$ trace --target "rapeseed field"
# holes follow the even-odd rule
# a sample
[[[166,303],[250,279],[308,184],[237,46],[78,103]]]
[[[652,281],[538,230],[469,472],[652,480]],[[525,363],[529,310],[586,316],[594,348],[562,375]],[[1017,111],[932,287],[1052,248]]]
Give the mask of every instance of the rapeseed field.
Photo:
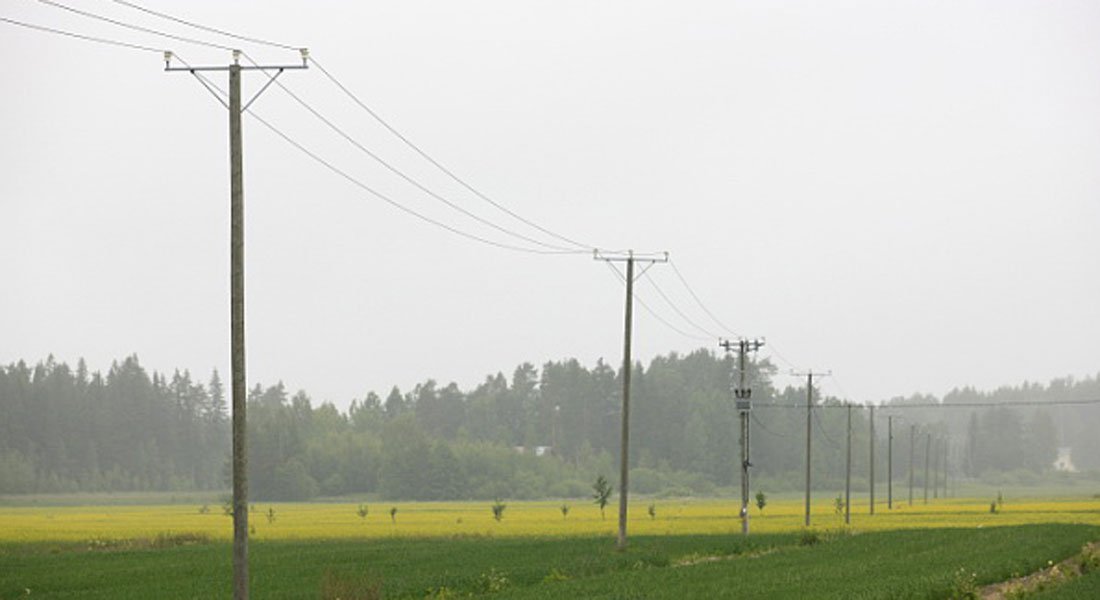
[[[618,504],[608,505],[604,518],[590,501],[569,501],[508,502],[499,522],[493,516],[490,501],[411,503],[369,502],[367,516],[359,516],[359,503],[254,503],[250,518],[254,540],[320,540],[394,538],[589,537],[616,533]],[[216,541],[232,538],[231,520],[218,505],[175,505],[52,507],[0,507],[0,543],[75,542],[148,539],[167,534],[196,534]],[[1072,523],[1100,525],[1100,499],[1069,498],[1008,501],[992,514],[989,499],[923,500],[895,502],[893,511],[877,503],[875,516],[869,515],[866,500],[853,503],[850,529],[856,532],[906,529],[987,527],[1045,523]],[[733,499],[653,499],[633,498],[628,519],[631,535],[740,534],[739,505]],[[753,533],[786,533],[803,529],[803,501],[792,497],[770,501],[762,512],[753,506],[750,523]],[[837,514],[832,499],[822,498],[813,504],[812,526],[821,529],[844,529],[843,515]],[[568,514],[562,515],[562,504],[569,506]]]

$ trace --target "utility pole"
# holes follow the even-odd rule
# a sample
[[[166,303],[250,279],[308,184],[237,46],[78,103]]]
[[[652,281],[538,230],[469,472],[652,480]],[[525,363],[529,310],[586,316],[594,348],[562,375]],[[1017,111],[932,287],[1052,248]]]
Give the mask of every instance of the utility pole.
[[[933,474],[932,479],[933,499],[939,499],[939,488],[940,474],[939,467],[941,452],[942,441],[938,436],[935,445],[935,451],[933,457]]]
[[[302,65],[264,66],[240,66],[239,61],[240,51],[234,49],[232,64],[225,66],[191,67],[171,67],[172,52],[165,52],[165,71],[189,71],[227,108],[229,115],[231,189],[230,193],[231,215],[230,250],[231,296],[230,301],[231,341],[232,450],[233,490],[233,563],[234,571],[233,596],[235,600],[247,600],[249,593],[247,452],[245,351],[244,246],[243,138],[241,115],[285,69],[307,69],[308,50],[300,49]],[[270,80],[243,106],[241,98],[241,73],[245,70],[261,70]],[[229,85],[228,104],[217,94],[199,73],[205,71],[227,71]],[[277,71],[273,76],[267,71]]]
[[[749,416],[751,409],[751,389],[746,384],[747,367],[746,362],[746,356],[749,351],[756,351],[765,344],[762,339],[750,340],[742,338],[736,344],[738,351],[738,384],[734,391],[736,408],[739,414],[740,424],[741,478],[741,504],[740,515],[742,523],[742,535],[749,535],[749,502],[750,484],[749,480],[750,456],[750,439]],[[719,346],[725,349],[728,354],[735,344],[727,340],[719,340]]]
[[[932,438],[931,433],[927,433],[926,436],[925,469],[924,478],[924,504],[928,504],[929,467],[930,463],[931,438]]]
[[[913,492],[914,458],[915,447],[916,425],[911,425],[910,430],[910,442],[909,465],[909,496],[908,500],[909,506],[913,506]]]
[[[872,403],[869,408],[870,448],[869,460],[870,464],[869,472],[870,510],[871,515],[875,515],[875,428],[874,415],[875,407]]]
[[[852,435],[852,406],[849,402],[847,406],[847,435],[846,458],[845,496],[845,523],[850,525],[850,505],[851,471],[851,457]]]
[[[813,379],[815,374],[812,370],[802,373],[792,371],[791,374],[795,376],[807,376],[807,409],[806,432],[806,442],[805,505],[805,526],[809,528],[811,521],[811,446],[812,424],[813,392]],[[829,376],[831,372],[817,373],[818,377]]]
[[[623,382],[621,424],[619,520],[617,550],[626,549],[627,535],[628,485],[629,469],[629,421],[630,399],[630,381],[632,368],[631,347],[632,341],[633,283],[655,263],[668,261],[668,252],[662,253],[661,257],[639,257],[631,250],[624,255],[620,254],[604,253],[594,250],[594,259],[609,262],[626,262],[625,284],[626,288],[624,338],[622,377]],[[647,266],[635,278],[634,271],[635,262],[647,262]]]
[[[943,498],[948,498],[948,457],[950,445],[949,438],[944,438],[942,451],[942,466],[943,488]]]
[[[893,416],[888,414],[888,454],[887,458],[888,468],[887,478],[888,486],[888,510],[892,510],[893,458],[892,459],[893,438],[894,440],[892,422],[893,424]]]

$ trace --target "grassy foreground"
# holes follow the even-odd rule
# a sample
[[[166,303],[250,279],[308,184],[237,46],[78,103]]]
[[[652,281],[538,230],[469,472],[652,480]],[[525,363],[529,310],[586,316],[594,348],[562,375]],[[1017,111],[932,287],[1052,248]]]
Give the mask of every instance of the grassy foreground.
[[[487,595],[496,598],[909,598],[937,598],[1032,571],[1076,553],[1084,542],[1100,537],[1100,527],[1067,523],[972,529],[897,530],[860,534],[800,534],[657,536],[635,536],[627,552],[615,552],[610,537],[414,538],[324,541],[270,540],[252,545],[253,595],[258,598],[447,598]],[[0,598],[227,598],[231,575],[229,543],[213,542],[160,548],[128,547],[98,549],[47,544],[3,548],[0,554]]]
[[[657,500],[649,516],[650,500],[640,499],[632,505],[629,550],[614,552],[615,506],[609,507],[606,520],[590,502],[570,502],[567,516],[561,513],[562,502],[509,502],[501,521],[493,520],[489,502],[371,504],[365,517],[358,515],[359,504],[257,504],[249,518],[255,529],[251,546],[252,586],[256,598],[449,598],[488,595],[503,598],[632,598],[793,597],[932,598],[953,596],[1032,571],[1075,554],[1085,542],[1100,540],[1100,498],[1007,500],[995,515],[985,499],[898,503],[891,512],[880,504],[874,517],[854,501],[851,526],[846,527],[824,497],[813,508],[815,530],[803,531],[800,499],[771,500],[763,512],[753,509],[751,537],[741,537],[736,505],[728,500]],[[0,598],[227,598],[231,573],[231,522],[218,505],[157,505],[0,507]],[[1056,597],[1094,597],[1098,580],[1093,573],[1070,583]]]

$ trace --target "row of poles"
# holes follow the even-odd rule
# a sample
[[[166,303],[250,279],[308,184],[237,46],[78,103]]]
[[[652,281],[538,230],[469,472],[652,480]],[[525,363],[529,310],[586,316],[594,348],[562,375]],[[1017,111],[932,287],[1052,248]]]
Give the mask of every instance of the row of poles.
[[[206,71],[228,72],[228,103],[217,97],[229,112],[230,162],[230,238],[231,408],[233,505],[233,596],[235,600],[245,600],[249,597],[248,506],[246,416],[244,264],[244,217],[242,113],[283,71],[308,68],[308,52],[302,49],[302,64],[245,67],[239,64],[239,52],[234,51],[232,64],[225,66],[193,67],[174,67],[170,64],[171,54],[165,53],[165,71],[189,72],[209,88],[199,73]],[[647,269],[658,263],[668,262],[668,255],[636,255],[633,251],[613,253],[594,251],[595,260],[626,263],[626,295],[622,375],[622,390],[619,509],[617,549],[625,549],[627,542],[627,519],[629,480],[629,435],[633,292],[634,283]],[[751,390],[746,380],[746,355],[764,346],[764,340],[741,339],[736,342],[720,341],[727,352],[738,351],[738,381],[734,390],[740,425],[742,533],[749,533],[749,469]],[[805,373],[808,379],[806,458],[806,524],[810,525],[811,445],[814,371]],[[243,71],[260,70],[270,79],[249,102],[242,102],[241,82]],[[846,523],[850,520],[851,426],[849,406],[848,466],[846,480]],[[912,504],[913,466],[912,452],[916,433],[915,425],[911,430],[910,485],[909,500]],[[873,456],[874,436],[872,429],[871,512],[874,513]],[[927,478],[930,437],[926,447],[925,499],[927,500]],[[892,461],[888,504],[893,507]],[[892,457],[893,417],[890,417],[890,452]],[[635,263],[646,264],[642,272],[635,276]],[[946,489],[946,468],[943,481]]]

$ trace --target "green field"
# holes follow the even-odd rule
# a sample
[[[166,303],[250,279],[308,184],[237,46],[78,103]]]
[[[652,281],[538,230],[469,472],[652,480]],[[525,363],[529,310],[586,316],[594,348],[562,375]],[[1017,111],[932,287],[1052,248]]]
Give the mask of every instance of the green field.
[[[990,514],[987,500],[945,500],[871,516],[853,511],[853,525],[845,528],[824,503],[815,507],[816,529],[803,531],[796,500],[777,501],[754,519],[754,534],[742,537],[728,501],[677,500],[658,503],[655,519],[644,513],[648,502],[640,502],[631,522],[633,534],[627,552],[615,552],[613,510],[605,521],[590,503],[578,502],[564,518],[555,502],[510,503],[502,522],[493,521],[487,503],[403,503],[392,521],[384,504],[372,505],[368,518],[359,518],[352,504],[259,504],[251,517],[258,529],[251,546],[252,590],[255,598],[597,598],[947,598],[1028,573],[1073,556],[1087,542],[1100,540],[1100,500],[1079,498],[1007,502],[1000,514]],[[221,598],[229,596],[231,575],[229,521],[216,506],[206,514],[189,505],[46,507],[0,507],[0,598]],[[1096,597],[1097,575],[1092,573],[1041,593],[1050,598]],[[274,507],[276,518],[268,523],[264,511]]]

